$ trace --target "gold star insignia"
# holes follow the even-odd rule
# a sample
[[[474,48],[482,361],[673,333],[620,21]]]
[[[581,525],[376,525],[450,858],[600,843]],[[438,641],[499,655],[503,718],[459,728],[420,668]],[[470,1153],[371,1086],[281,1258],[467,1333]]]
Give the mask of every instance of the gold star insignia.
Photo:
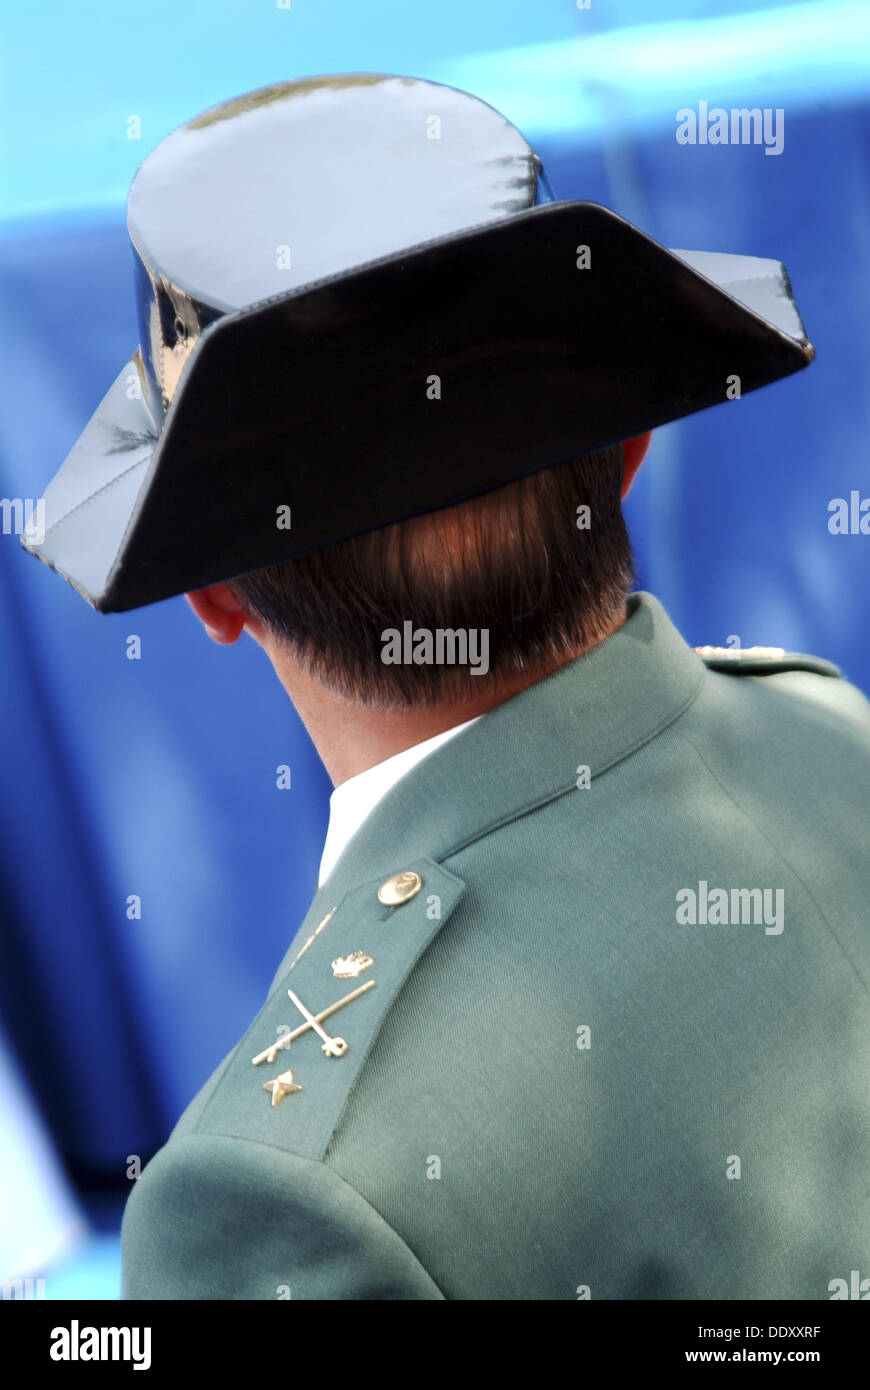
[[[272,1108],[280,1105],[286,1095],[300,1092],[303,1088],[293,1080],[293,1071],[288,1069],[276,1078],[263,1084],[263,1088],[272,1093]]]

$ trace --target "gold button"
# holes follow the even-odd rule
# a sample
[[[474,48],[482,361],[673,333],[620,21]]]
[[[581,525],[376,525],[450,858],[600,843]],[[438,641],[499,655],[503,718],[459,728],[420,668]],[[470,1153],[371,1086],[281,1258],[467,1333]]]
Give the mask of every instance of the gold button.
[[[394,875],[383,884],[378,891],[378,897],[380,902],[386,905],[398,905],[406,902],[415,896],[420,890],[422,886],[422,879],[415,871],[404,871]]]

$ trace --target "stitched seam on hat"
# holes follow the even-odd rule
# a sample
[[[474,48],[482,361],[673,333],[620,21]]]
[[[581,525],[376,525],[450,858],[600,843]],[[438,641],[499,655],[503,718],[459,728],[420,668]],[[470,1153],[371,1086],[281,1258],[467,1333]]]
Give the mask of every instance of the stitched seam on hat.
[[[247,316],[278,303],[353,277],[360,272],[382,267],[392,263],[399,263],[404,258],[420,252],[458,241],[469,233],[514,225],[519,220],[530,214],[539,214],[542,209],[555,208],[557,203],[525,207],[522,212],[486,219],[408,246],[331,273],[317,279],[242,306],[231,314],[226,314],[218,323]]]
[[[52,523],[46,530],[46,536],[52,532],[76,512],[91,502],[97,497],[112,487],[130,472],[148,462],[149,458],[145,458],[127,467],[105,484],[78,503],[62,516]]]
[[[714,282],[727,292],[734,286],[756,286],[760,283],[768,284],[771,283],[780,283],[780,278],[777,274],[772,273],[754,277],[748,277],[722,282]]]
[[[137,509],[135,505],[131,509],[123,533],[116,549],[110,566],[107,572],[109,579],[113,576],[119,558],[123,553],[129,533],[134,522],[137,518]],[[153,461],[153,454],[148,462]]]

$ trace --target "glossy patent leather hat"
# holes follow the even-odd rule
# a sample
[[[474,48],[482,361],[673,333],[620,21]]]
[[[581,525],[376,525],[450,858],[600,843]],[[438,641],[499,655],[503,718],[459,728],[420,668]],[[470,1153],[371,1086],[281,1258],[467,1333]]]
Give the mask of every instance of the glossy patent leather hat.
[[[133,181],[127,207],[139,318],[139,348],[122,370],[46,493],[45,539],[22,541],[102,612],[123,611],[216,582],[457,501],[723,401],[737,377],[741,394],[799,370],[813,358],[781,264],[749,257],[668,251],[607,209],[587,202],[554,202],[546,190],[540,161],[516,128],[485,102],[443,85],[395,76],[354,74],[283,83],[219,104],[175,130],[146,158]]]

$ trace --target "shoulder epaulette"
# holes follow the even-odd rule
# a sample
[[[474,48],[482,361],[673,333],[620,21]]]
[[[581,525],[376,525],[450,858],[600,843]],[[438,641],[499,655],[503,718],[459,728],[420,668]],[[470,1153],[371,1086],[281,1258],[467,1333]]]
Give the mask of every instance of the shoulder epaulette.
[[[806,654],[789,652],[782,648],[759,646],[739,648],[712,646],[695,647],[696,652],[710,669],[733,674],[764,675],[790,671],[809,671],[821,675],[843,678],[843,673],[836,665],[824,659]]]

